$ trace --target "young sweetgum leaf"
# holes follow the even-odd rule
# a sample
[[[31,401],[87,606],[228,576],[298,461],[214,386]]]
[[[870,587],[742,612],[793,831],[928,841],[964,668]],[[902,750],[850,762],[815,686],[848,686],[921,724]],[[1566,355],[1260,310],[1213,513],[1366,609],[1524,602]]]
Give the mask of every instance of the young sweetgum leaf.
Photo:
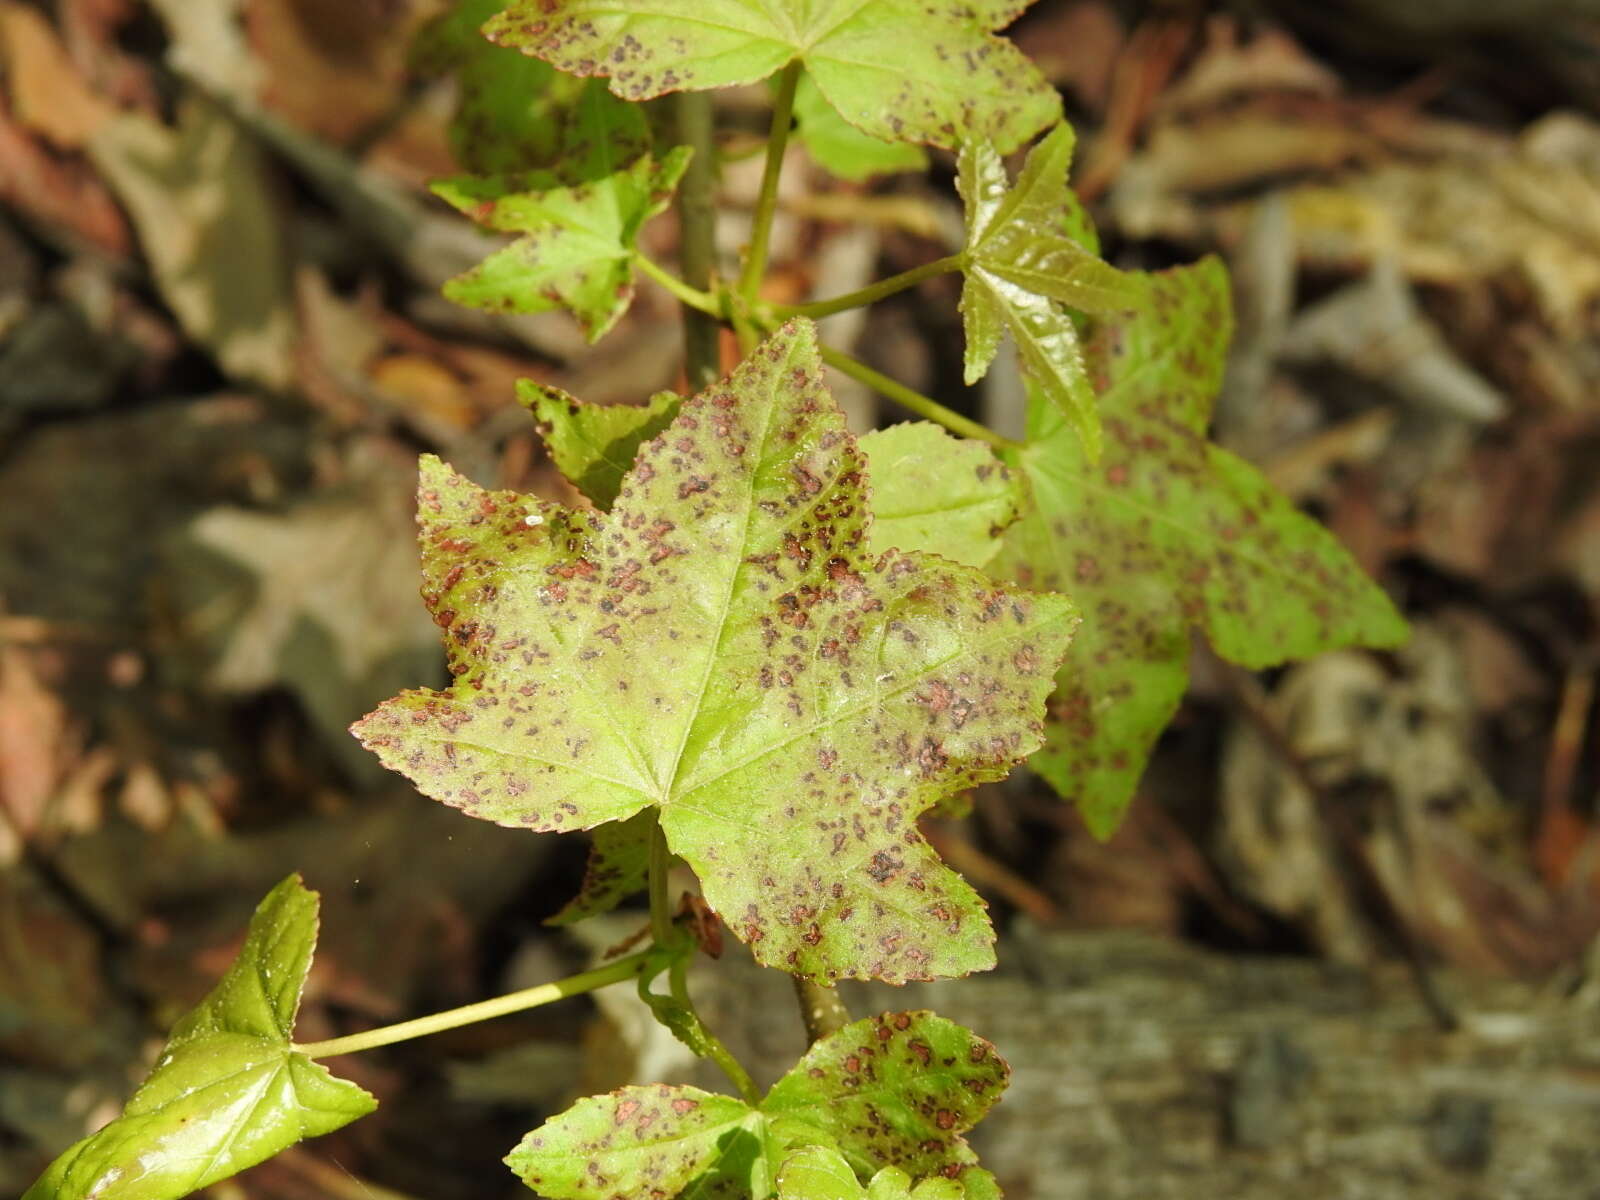
[[[676,147],[659,161],[647,156],[616,172],[569,185],[554,171],[540,170],[495,177],[458,177],[433,184],[434,193],[494,231],[523,234],[509,246],[445,284],[444,295],[457,303],[490,311],[528,313],[564,307],[576,316],[592,343],[611,328],[632,301],[636,235],[645,221],[665,208],[690,156],[688,147]]]
[[[270,893],[257,909],[239,956],[206,1000],[175,1025],[163,1053],[120,1117],[62,1154],[24,1196],[32,1200],[175,1200],[260,1162],[302,1139],[330,1132],[375,1109],[375,1100],[355,1084],[337,1079],[291,1046],[292,1028],[316,940],[318,899],[292,875]]]
[[[492,43],[482,35],[480,26],[502,8],[501,0],[462,0],[422,31],[413,49],[413,65],[427,74],[454,73],[459,91],[458,110],[450,128],[451,146],[462,168],[475,174],[502,174],[538,168],[552,168],[567,184],[605,177],[649,152],[651,145],[650,127],[641,107],[614,98],[601,82],[562,74],[546,63]]]
[[[754,1108],[743,1101],[685,1086],[628,1087],[609,1095],[586,1098],[526,1136],[505,1161],[530,1187],[549,1200],[611,1200],[619,1196],[655,1196],[705,1200],[784,1195],[783,1172],[795,1188],[797,1147],[818,1146],[831,1154],[800,1156],[802,1161],[825,1162],[839,1182],[856,1188],[838,1195],[860,1196],[857,1176],[869,1178],[887,1168],[961,1183],[954,1193],[912,1191],[915,1200],[998,1200],[991,1178],[977,1167],[961,1135],[981,1118],[1005,1086],[1008,1070],[991,1045],[959,1026],[925,1011],[865,1018],[823,1039]]]
[[[1103,317],[1132,309],[1138,293],[1125,275],[1085,249],[1076,236],[1074,214],[1082,213],[1066,183],[1074,143],[1070,127],[1061,123],[1029,153],[1015,186],[1009,186],[1003,163],[993,147],[976,138],[963,144],[958,165],[958,185],[965,205],[967,232],[961,310],[966,341],[965,381],[972,384],[984,376],[1006,332],[1018,346],[1023,372],[1046,399],[1072,421],[1092,459],[1098,452],[1100,432],[1096,399],[1086,371],[1073,318],[1062,306]]]
[[[1033,507],[1006,533],[995,571],[1033,586],[1068,590],[1082,606],[1086,620],[1060,672],[1045,747],[1030,764],[1079,808],[1096,834],[1109,836],[1129,801],[1152,743],[1173,714],[1186,686],[1190,628],[1198,627],[1221,656],[1246,667],[1263,668],[1349,644],[1392,647],[1406,637],[1406,626],[1390,602],[1327,530],[1299,512],[1251,466],[1205,439],[1223,371],[1232,318],[1226,276],[1220,262],[1207,260],[1192,267],[1133,277],[1141,294],[1135,320],[1099,330],[1087,348],[1107,435],[1103,457],[1092,463],[1060,412],[1035,391],[1030,400],[1028,445],[1015,458],[1033,494]]]
[[[544,831],[589,828],[656,806],[670,848],[698,872],[707,902],[764,963],[816,978],[873,977],[896,981],[963,974],[992,964],[992,931],[977,895],[940,862],[915,829],[916,816],[942,796],[1001,776],[1039,744],[1038,714],[1076,618],[1068,600],[998,586],[978,571],[921,554],[872,555],[864,462],[824,384],[812,325],[795,321],[765,343],[725,382],[684,401],[673,424],[641,448],[609,513],[573,511],[506,492],[486,492],[425,457],[419,507],[426,601],[445,632],[454,684],[447,691],[404,692],[354,727],[365,744],[431,796],[485,819]]]
[[[1018,483],[983,443],[955,437],[930,422],[912,422],[869,433],[860,439],[860,448],[867,456],[873,487],[874,522],[869,546],[875,554],[893,548],[931,552],[970,566],[983,566],[999,551],[1001,532],[1017,518],[1023,496]]]
[[[577,75],[608,77],[613,93],[628,100],[646,100],[672,91],[713,89],[757,82],[799,58],[830,105],[850,124],[879,140],[928,143],[954,149],[963,137],[983,138],[1008,154],[1060,116],[1060,98],[1027,57],[993,32],[1014,20],[1030,0],[820,0],[802,5],[786,0],[520,0],[484,27],[487,36]]]
[[[667,390],[656,394],[645,405],[600,405],[584,403],[560,391],[522,379],[517,386],[518,399],[534,414],[539,432],[555,464],[565,478],[602,511],[610,508],[641,445],[658,435],[676,416],[683,397]]]
[[[761,1107],[771,1117],[789,1116],[818,1130],[820,1143],[836,1145],[859,1176],[868,1177],[883,1167],[898,1167],[915,1177],[962,1174],[977,1161],[961,1135],[979,1122],[1005,1089],[1010,1071],[992,1045],[956,1023],[924,1011],[889,1013],[857,1021],[815,1043],[798,1064],[771,1088]]]
[[[848,123],[824,97],[809,75],[803,75],[798,84],[794,100],[795,133],[816,163],[838,178],[859,182],[884,174],[923,170],[928,164],[927,154],[918,146],[902,142],[885,141],[865,133]]]

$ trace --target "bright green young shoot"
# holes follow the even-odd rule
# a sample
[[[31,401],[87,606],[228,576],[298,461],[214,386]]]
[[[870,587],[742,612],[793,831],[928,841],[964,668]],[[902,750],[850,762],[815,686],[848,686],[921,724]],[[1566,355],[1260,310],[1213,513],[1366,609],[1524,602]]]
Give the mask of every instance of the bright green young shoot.
[[[764,962],[810,977],[936,978],[991,965],[993,933],[976,894],[932,853],[915,828],[916,816],[941,797],[1004,774],[1038,744],[1042,702],[1076,619],[1068,601],[1003,588],[976,571],[925,555],[868,553],[871,523],[861,455],[824,387],[811,325],[798,321],[769,340],[724,383],[684,402],[673,424],[641,449],[609,513],[567,510],[510,493],[487,493],[427,459],[420,495],[426,601],[445,631],[455,682],[446,692],[406,692],[357,725],[362,741],[431,796],[501,824],[548,830],[588,829],[656,806],[671,849],[697,871],[709,903]]]
[[[523,235],[510,245],[445,285],[444,294],[458,303],[495,312],[530,313],[564,307],[577,317],[592,343],[614,326],[632,300],[636,236],[646,219],[664,210],[687,163],[689,150],[679,146],[658,162],[647,156],[614,173],[568,185],[557,172],[542,170],[485,178],[461,177],[436,183],[433,190],[450,204],[492,230]]]
[[[1099,452],[1100,428],[1095,394],[1086,371],[1073,318],[1062,306],[1097,316],[1121,316],[1133,307],[1136,295],[1126,276],[1084,248],[1072,234],[1067,215],[1079,211],[1066,182],[1074,143],[1070,127],[1061,123],[1030,152],[1015,186],[1009,186],[1002,161],[992,146],[978,139],[963,145],[957,181],[965,204],[968,234],[964,285],[960,304],[966,340],[965,379],[970,384],[983,377],[1007,332],[1018,346],[1023,370],[1045,399],[1071,420],[1092,459]]]
[[[1029,0],[697,0],[518,0],[484,27],[491,40],[546,60],[570,74],[607,77],[615,95],[641,101],[671,92],[737,86],[762,80],[799,59],[824,98],[849,124],[881,141],[926,143],[955,149],[965,137],[983,138],[1008,154],[1060,116],[1059,97],[1033,64],[1009,42],[991,32],[1012,22]]]
[[[1207,260],[1193,267],[1133,277],[1139,290],[1139,316],[1129,323],[1104,327],[1088,346],[1089,370],[1099,383],[1106,444],[1099,462],[1091,462],[1066,418],[1035,391],[1030,406],[1028,446],[1014,457],[1032,492],[1033,506],[1007,533],[997,570],[1032,587],[1059,588],[1076,598],[1086,617],[1059,675],[1044,749],[1030,761],[1102,836],[1110,835],[1128,804],[1151,746],[1174,712],[1186,686],[1190,630],[1199,627],[1220,656],[1257,669],[1348,645],[1393,646],[1406,637],[1406,626],[1385,596],[1326,529],[1300,513],[1251,466],[1206,440],[1206,430],[1223,372],[1231,323],[1228,283],[1220,262]]]
[[[377,1104],[360,1086],[338,1079],[291,1046],[293,1024],[316,940],[318,899],[293,875],[277,886],[258,907],[240,954],[210,996],[176,1025],[152,1072],[116,1120],[63,1153],[24,1196],[28,1200],[175,1200],[264,1160],[300,1140],[328,1133],[373,1110]]]
[[[979,1200],[1000,1196],[989,1173],[970,1168],[958,1179],[937,1176],[914,1182],[906,1172],[897,1167],[883,1167],[864,1188],[847,1162],[836,1150],[822,1146],[806,1146],[797,1150],[786,1159],[778,1174],[778,1200]]]

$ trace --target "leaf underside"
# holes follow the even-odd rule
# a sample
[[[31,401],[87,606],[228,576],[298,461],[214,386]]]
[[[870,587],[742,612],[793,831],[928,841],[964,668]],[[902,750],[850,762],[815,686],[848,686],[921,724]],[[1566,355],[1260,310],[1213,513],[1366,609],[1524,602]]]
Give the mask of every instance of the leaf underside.
[[[1008,1070],[991,1045],[956,1024],[926,1012],[889,1013],[858,1021],[818,1042],[758,1105],[684,1086],[628,1087],[609,1095],[586,1098],[526,1136],[505,1161],[524,1182],[550,1200],[609,1200],[617,1196],[682,1196],[694,1200],[771,1195],[797,1148],[816,1145],[833,1153],[859,1195],[857,1176],[871,1178],[886,1200],[899,1195],[891,1187],[898,1177],[937,1177],[970,1186],[913,1193],[917,1200],[984,1200],[997,1196],[962,1137],[991,1107],[1007,1084]]]
[[[1007,154],[1060,116],[1060,99],[1035,66],[1010,42],[992,33],[1017,17],[1029,0],[819,0],[803,6],[783,0],[654,0],[518,0],[484,27],[489,37],[576,75],[607,77],[616,96],[640,101],[678,90],[703,90],[755,83],[800,58],[824,98],[850,125],[882,141],[927,143],[954,149],[964,137],[982,137]]]
[[[1190,629],[1200,628],[1219,655],[1243,666],[1259,669],[1347,645],[1393,646],[1406,637],[1406,626],[1388,599],[1327,530],[1296,510],[1253,467],[1205,439],[1214,399],[1220,387],[1231,323],[1227,276],[1219,261],[1206,260],[1194,266],[1134,277],[1142,294],[1136,319],[1100,328],[1087,347],[1088,364],[1098,386],[1106,438],[1103,456],[1092,464],[1061,412],[1033,391],[1028,445],[1015,457],[1035,503],[1007,533],[995,571],[1035,587],[1066,590],[1081,604],[1086,618],[1059,674],[1044,747],[1031,764],[1080,809],[1096,834],[1109,837],[1126,808],[1155,738],[1170,720],[1186,687]]]
[[[1067,307],[1096,316],[1122,315],[1133,307],[1137,293],[1127,277],[1080,244],[1070,221],[1081,209],[1066,183],[1074,143],[1070,127],[1060,123],[1028,156],[1015,186],[1010,186],[999,153],[980,139],[964,144],[959,160],[958,183],[964,202],[968,235],[960,306],[966,342],[964,373],[969,385],[984,377],[1005,333],[1017,344],[1023,372],[1041,394],[1071,420],[1092,459],[1099,452],[1100,432],[1097,402],[1080,349],[1077,329]]]
[[[152,1072],[117,1119],[59,1156],[23,1200],[175,1200],[260,1162],[302,1139],[330,1132],[373,1110],[376,1101],[355,1084],[332,1077],[323,1067],[291,1048],[292,1027],[316,940],[318,898],[291,875],[259,905],[238,958],[205,1001],[177,1024]]]
[[[962,974],[993,964],[992,933],[981,901],[925,844],[915,817],[942,796],[1001,776],[1039,744],[1039,709],[1076,618],[1067,600],[998,586],[978,571],[919,554],[872,555],[862,458],[824,384],[812,326],[796,321],[761,346],[726,382],[684,401],[673,424],[641,448],[610,512],[572,511],[508,492],[486,492],[425,457],[419,503],[426,601],[445,633],[454,686],[402,694],[354,727],[365,744],[429,795],[490,821],[548,831],[590,828],[656,807],[671,849],[696,870],[710,906],[764,963],[816,978],[873,977],[896,981]]]

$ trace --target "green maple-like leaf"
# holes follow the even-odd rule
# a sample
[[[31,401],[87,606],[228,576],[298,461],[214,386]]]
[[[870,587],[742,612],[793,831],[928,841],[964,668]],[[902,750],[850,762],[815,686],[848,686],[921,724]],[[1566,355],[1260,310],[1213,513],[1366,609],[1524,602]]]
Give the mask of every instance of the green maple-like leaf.
[[[450,129],[452,147],[463,169],[476,174],[502,174],[538,168],[551,168],[567,183],[605,177],[651,150],[650,127],[642,109],[613,97],[601,82],[561,74],[548,64],[490,42],[480,31],[481,25],[503,7],[501,0],[463,0],[423,30],[413,51],[413,64],[428,74],[454,73],[459,91],[458,110]]]
[[[912,1192],[916,1200],[987,1200],[994,1196],[961,1135],[985,1115],[1006,1085],[1008,1070],[991,1045],[962,1027],[927,1012],[907,1012],[862,1019],[819,1041],[758,1105],[684,1086],[629,1087],[607,1096],[587,1098],[525,1137],[505,1161],[528,1185],[551,1200],[609,1200],[613,1196],[768,1197],[801,1146],[824,1147],[842,1164],[859,1196],[858,1176],[889,1175],[872,1183],[887,1200],[898,1178],[944,1176],[963,1185],[947,1195],[939,1189]]]
[[[985,374],[1006,332],[1018,346],[1023,371],[1046,398],[1073,422],[1092,458],[1098,451],[1100,435],[1098,412],[1072,316],[1061,306],[1104,317],[1131,310],[1137,293],[1126,277],[1081,244],[1073,215],[1081,213],[1066,183],[1074,143],[1070,127],[1060,123],[1028,156],[1015,186],[1009,186],[1003,163],[993,147],[978,139],[963,144],[957,180],[965,205],[967,230],[961,310],[966,341],[965,380],[971,385]]]
[[[373,1110],[376,1101],[355,1084],[337,1078],[291,1046],[292,1028],[316,940],[317,897],[292,876],[276,887],[259,905],[238,958],[206,1000],[178,1023],[151,1073],[116,1120],[61,1154],[23,1200],[175,1200],[257,1163],[304,1138],[326,1134]]]
[[[1001,532],[1017,518],[1023,496],[1017,481],[981,442],[954,437],[930,422],[911,422],[866,434],[859,442],[868,459],[874,502],[871,550],[880,553],[891,548],[931,552],[971,566],[983,566],[999,552]]]
[[[595,505],[604,510],[610,509],[641,445],[658,435],[676,416],[683,397],[669,391],[659,392],[642,405],[615,404],[599,405],[585,403],[557,390],[525,380],[518,382],[518,399],[533,413],[540,434],[558,470]]]
[[[435,183],[433,190],[450,204],[493,230],[524,235],[444,287],[445,296],[458,303],[495,312],[529,313],[564,307],[577,317],[592,342],[612,327],[632,301],[636,235],[645,221],[665,208],[689,158],[689,148],[679,146],[658,161],[646,155],[624,168],[573,184],[554,171],[540,170],[505,176],[456,178]]]
[[[1208,260],[1190,268],[1134,277],[1142,294],[1137,319],[1100,330],[1087,349],[1098,384],[1107,439],[1103,458],[1092,463],[1059,411],[1036,394],[1031,397],[1029,443],[1015,458],[1032,491],[1034,506],[1008,533],[995,571],[1037,587],[1062,588],[1081,604],[1086,619],[1059,675],[1045,747],[1031,762],[1103,837],[1113,831],[1132,794],[1151,746],[1174,712],[1186,686],[1190,629],[1199,627],[1221,657],[1257,669],[1352,644],[1392,646],[1404,639],[1407,628],[1387,598],[1325,529],[1299,512],[1251,466],[1205,439],[1213,402],[1221,383],[1231,323],[1227,278],[1220,262]]]
[[[727,381],[683,402],[675,422],[640,450],[610,512],[570,511],[508,492],[486,492],[426,458],[419,500],[426,600],[445,633],[455,683],[449,690],[404,693],[355,726],[364,743],[428,794],[487,820],[546,831],[591,828],[656,806],[669,846],[699,874],[708,903],[763,962],[813,977],[925,978],[966,973],[992,964],[992,931],[976,894],[937,858],[916,831],[915,818],[942,795],[1002,776],[1037,745],[1040,706],[1076,618],[1066,599],[1000,588],[979,572],[926,555],[866,552],[871,529],[861,456],[823,382],[812,325],[796,321],[765,343]]]
[[[803,75],[798,84],[794,100],[795,133],[816,163],[839,178],[858,182],[883,174],[923,170],[927,165],[927,154],[921,147],[903,142],[892,142],[873,137],[848,123],[824,97],[809,75]]]
[[[963,137],[985,138],[1007,154],[1060,116],[1059,97],[1030,61],[1010,43],[991,32],[1012,22],[1030,0],[697,0],[691,5],[681,0],[519,0],[484,27],[489,36],[576,75],[608,77],[615,95],[638,101],[679,90],[704,90],[758,82],[798,58],[828,102],[850,124],[879,140],[928,143],[955,149]]]

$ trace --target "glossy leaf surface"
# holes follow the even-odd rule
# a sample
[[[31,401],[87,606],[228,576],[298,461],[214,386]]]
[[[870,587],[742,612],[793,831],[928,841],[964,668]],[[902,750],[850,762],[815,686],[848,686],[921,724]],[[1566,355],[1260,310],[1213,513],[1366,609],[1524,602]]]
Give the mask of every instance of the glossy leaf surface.
[[[431,796],[501,824],[546,830],[587,829],[656,806],[670,847],[698,873],[708,903],[763,962],[810,976],[909,979],[963,974],[992,964],[992,932],[980,900],[925,844],[915,817],[942,796],[1002,775],[1039,744],[1038,715],[1076,618],[1066,599],[1003,588],[975,570],[916,553],[873,556],[862,457],[824,383],[812,325],[796,321],[762,345],[727,381],[685,401],[672,425],[641,449],[609,513],[571,511],[516,494],[483,490],[425,458],[419,499],[425,599],[445,632],[454,686],[400,695],[355,727],[365,744]]]
[[[510,245],[447,283],[443,294],[457,303],[494,312],[530,313],[563,307],[575,315],[593,342],[610,329],[632,301],[635,239],[645,220],[665,209],[688,160],[689,150],[679,146],[658,162],[647,156],[616,172],[569,185],[556,172],[540,170],[505,176],[456,178],[435,183],[433,190],[450,204],[492,230],[523,235]]]
[[[643,405],[597,405],[584,403],[564,393],[525,380],[518,383],[518,398],[533,413],[541,436],[557,468],[569,482],[600,508],[609,510],[641,445],[658,435],[675,417],[683,398],[669,390],[658,393]]]
[[[1066,183],[1074,143],[1071,128],[1061,123],[1030,152],[1015,186],[1010,186],[998,152],[984,141],[972,139],[962,147],[957,181],[964,201],[968,235],[961,307],[966,342],[965,379],[970,385],[985,375],[1005,333],[1017,343],[1024,373],[1047,400],[1070,419],[1092,456],[1098,451],[1100,432],[1095,393],[1087,375],[1073,318],[1062,306],[1098,316],[1120,315],[1133,307],[1137,293],[1127,277],[1084,248],[1073,235],[1070,217],[1081,211]]]
[[[867,456],[876,516],[869,545],[876,554],[892,548],[925,551],[971,566],[983,566],[999,551],[1001,532],[1016,519],[1023,496],[1016,480],[983,443],[954,437],[932,422],[901,423],[863,436],[859,444]]]
[[[1227,277],[1220,263],[1210,259],[1195,266],[1134,278],[1141,293],[1138,318],[1100,330],[1088,347],[1090,367],[1100,391],[1106,440],[1103,457],[1092,464],[1060,411],[1037,393],[1031,398],[1028,446],[1015,457],[1033,495],[1034,507],[1006,533],[996,570],[1034,586],[1066,590],[1082,605],[1085,621],[1059,676],[1046,745],[1031,764],[1082,811],[1091,828],[1104,837],[1114,829],[1130,799],[1153,741],[1171,718],[1186,686],[1190,630],[1198,627],[1221,656],[1246,667],[1263,668],[1349,644],[1393,646],[1405,638],[1406,626],[1389,601],[1327,530],[1299,512],[1251,466],[1206,440],[1206,430],[1224,369],[1231,317]]]
[[[570,74],[606,76],[615,95],[639,101],[675,91],[730,87],[762,80],[799,58],[828,102],[850,124],[880,140],[929,143],[955,149],[963,136],[982,137],[1007,154],[1059,116],[1060,102],[1054,90],[1016,46],[991,32],[1011,23],[1029,0],[777,0],[615,0],[518,0],[484,28],[493,40],[546,60]]]
[[[413,64],[425,73],[454,73],[459,91],[458,110],[450,129],[452,148],[462,168],[476,174],[502,174],[538,168],[551,168],[568,184],[608,176],[651,150],[651,134],[643,109],[613,97],[602,83],[562,74],[546,63],[488,41],[479,28],[503,7],[501,0],[459,0],[455,7],[428,26],[418,38]]]
[[[334,1078],[324,1068],[291,1048],[292,1029],[316,940],[318,898],[292,876],[276,887],[257,909],[239,956],[206,1000],[179,1022],[151,1073],[117,1119],[62,1154],[24,1197],[32,1200],[175,1200],[257,1163],[304,1138],[326,1134],[373,1110],[376,1101],[355,1084]]]

